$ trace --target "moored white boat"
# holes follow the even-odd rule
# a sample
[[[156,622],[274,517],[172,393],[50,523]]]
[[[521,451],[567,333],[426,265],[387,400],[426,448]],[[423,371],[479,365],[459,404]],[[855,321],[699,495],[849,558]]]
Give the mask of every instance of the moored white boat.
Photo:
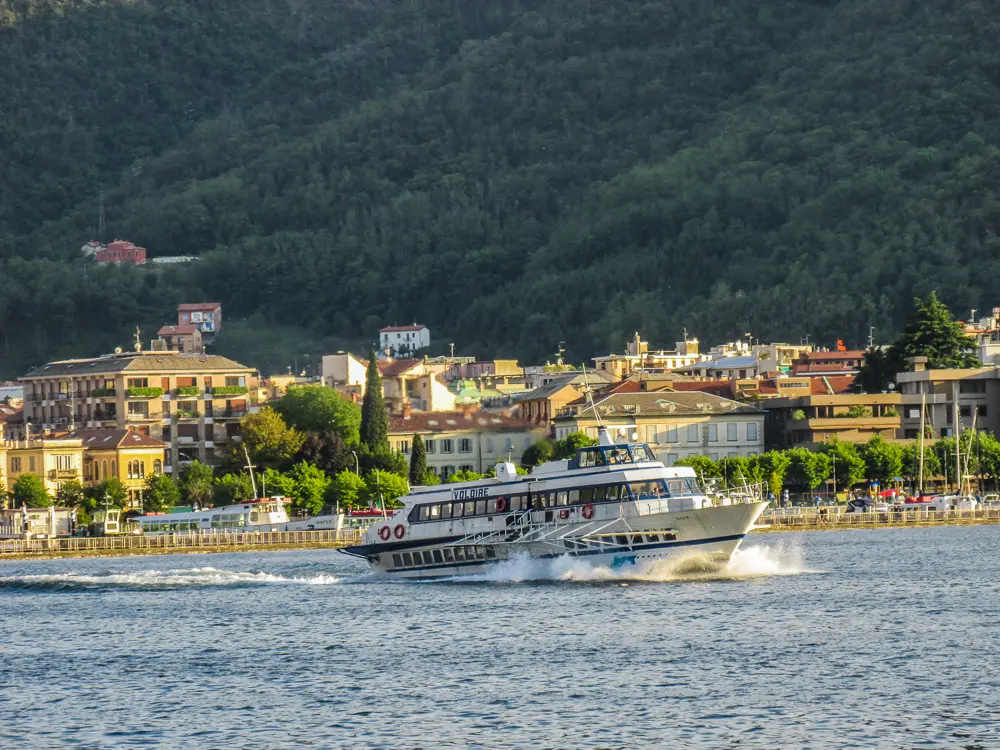
[[[464,483],[415,488],[403,499],[404,507],[366,530],[361,543],[340,551],[367,560],[372,568],[393,578],[415,579],[479,574],[497,564],[516,557],[543,559],[569,556],[612,568],[689,557],[720,565],[727,563],[768,503],[754,496],[709,498],[699,486],[693,468],[663,466],[644,443],[616,444],[602,430],[600,445],[579,450],[573,459],[544,463],[527,476],[518,476],[512,463],[498,464],[496,477]]]

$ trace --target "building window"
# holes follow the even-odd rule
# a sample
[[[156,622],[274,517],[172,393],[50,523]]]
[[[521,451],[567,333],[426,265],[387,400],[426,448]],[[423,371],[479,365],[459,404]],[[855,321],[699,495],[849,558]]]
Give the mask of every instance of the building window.
[[[758,427],[757,423],[752,422],[747,424],[747,441],[758,441]]]
[[[906,419],[920,419],[920,408],[908,408],[906,411]]]
[[[436,440],[425,440],[425,454],[434,454],[436,451]]]
[[[73,469],[73,459],[72,455],[55,455],[54,458],[57,471],[58,470],[69,470]]]
[[[10,469],[12,473],[20,473],[22,469],[22,460],[19,456],[11,459]]]
[[[153,471],[155,475],[161,475],[163,472],[162,461],[156,458],[153,462]]]
[[[687,428],[687,441],[690,443],[697,443],[699,440],[698,433],[698,429],[697,425],[689,425]]]
[[[128,388],[144,388],[148,387],[148,378],[128,378]]]
[[[491,436],[486,439],[486,453],[492,454],[494,449],[493,446],[493,440]]]
[[[472,443],[471,439],[467,438],[463,438],[459,440],[459,453],[472,453]]]
[[[678,454],[674,453],[668,453],[666,457],[666,466],[672,466],[677,462],[678,458]]]
[[[708,438],[709,442],[718,442],[718,424],[708,424]]]
[[[36,456],[29,456],[29,473],[36,473]]]
[[[148,417],[148,401],[140,401],[134,402],[130,401],[128,404],[128,415],[135,416]]]
[[[713,461],[718,461],[719,459],[719,454],[717,453],[709,453],[709,458]]]
[[[727,441],[734,442],[738,441],[738,423],[727,423]]]
[[[402,441],[397,441],[397,452],[404,454],[410,454],[410,443],[407,439]]]
[[[454,441],[451,439],[442,439],[441,453],[449,454],[454,451]]]
[[[678,428],[675,426],[668,426],[666,432],[666,442],[671,443],[675,443],[679,441],[678,432]]]

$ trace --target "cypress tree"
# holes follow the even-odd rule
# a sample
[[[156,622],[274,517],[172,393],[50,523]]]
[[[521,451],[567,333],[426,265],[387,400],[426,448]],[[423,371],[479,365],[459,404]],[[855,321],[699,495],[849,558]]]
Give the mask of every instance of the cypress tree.
[[[426,454],[423,440],[419,434],[413,434],[412,445],[409,468],[409,480],[412,485],[420,485],[424,483],[424,478],[427,472]]]
[[[389,448],[388,438],[389,418],[382,391],[382,382],[377,363],[375,352],[371,350],[366,377],[366,388],[362,406],[360,437],[362,444],[366,445],[373,454],[381,452],[388,452]]]

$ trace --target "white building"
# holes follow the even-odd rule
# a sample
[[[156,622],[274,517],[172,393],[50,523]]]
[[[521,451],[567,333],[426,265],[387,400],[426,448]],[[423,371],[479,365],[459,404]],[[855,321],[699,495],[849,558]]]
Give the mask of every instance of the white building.
[[[423,325],[414,324],[409,326],[391,326],[380,329],[380,350],[389,351],[394,356],[406,356],[420,349],[430,346],[430,329]]]
[[[692,364],[705,358],[699,354],[699,340],[685,337],[685,341],[677,342],[674,350],[650,351],[648,342],[642,340],[638,331],[627,345],[625,354],[612,354],[594,358],[596,371],[606,372],[618,379],[628,377],[633,371],[643,369],[670,370]]]
[[[581,431],[596,439],[600,425],[606,426],[613,435],[623,434],[629,439],[648,443],[660,460],[669,466],[682,459],[697,455],[707,456],[713,460],[761,454],[765,451],[764,434],[765,411],[749,405],[703,392],[642,392],[638,393],[617,393],[597,400],[593,407],[586,396],[570,403],[554,419],[556,440],[576,431]]]

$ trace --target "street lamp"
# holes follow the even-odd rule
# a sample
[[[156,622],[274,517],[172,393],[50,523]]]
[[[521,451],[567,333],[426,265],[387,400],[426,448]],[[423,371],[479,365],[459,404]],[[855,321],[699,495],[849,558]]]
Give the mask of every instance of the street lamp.
[[[832,475],[833,485],[833,500],[835,506],[837,503],[837,496],[836,473],[836,458],[835,454],[831,454],[833,469]]]
[[[358,457],[355,451],[352,450],[351,453],[354,459],[356,467],[356,473],[359,477],[360,475],[359,464]]]

